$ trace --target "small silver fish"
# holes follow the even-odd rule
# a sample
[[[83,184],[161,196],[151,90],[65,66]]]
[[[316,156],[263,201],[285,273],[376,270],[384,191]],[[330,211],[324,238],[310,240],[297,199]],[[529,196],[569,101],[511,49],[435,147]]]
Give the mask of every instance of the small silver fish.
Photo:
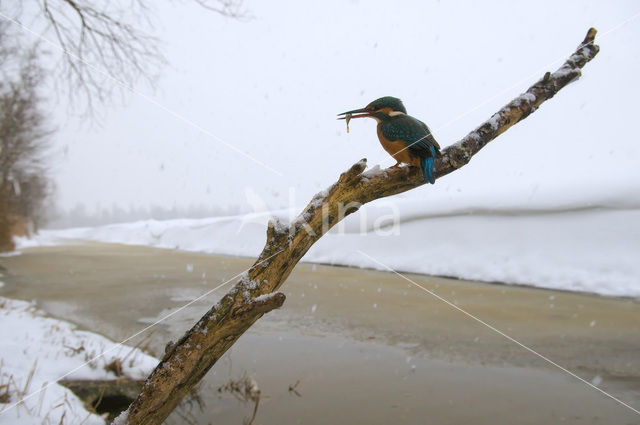
[[[352,117],[352,115],[353,114],[349,113],[345,115],[345,119],[347,131],[348,134],[349,132],[349,123]]]

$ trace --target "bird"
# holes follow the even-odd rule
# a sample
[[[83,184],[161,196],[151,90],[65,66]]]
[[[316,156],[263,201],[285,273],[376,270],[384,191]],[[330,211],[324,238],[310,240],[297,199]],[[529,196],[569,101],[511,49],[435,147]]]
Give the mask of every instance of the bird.
[[[426,124],[408,114],[405,107],[400,99],[390,96],[385,96],[373,101],[363,108],[340,113],[338,119],[345,119],[348,125],[350,119],[370,117],[377,121],[377,135],[382,146],[397,162],[390,168],[399,168],[402,163],[421,168],[425,182],[436,183],[433,170],[435,158],[440,154],[440,147]]]

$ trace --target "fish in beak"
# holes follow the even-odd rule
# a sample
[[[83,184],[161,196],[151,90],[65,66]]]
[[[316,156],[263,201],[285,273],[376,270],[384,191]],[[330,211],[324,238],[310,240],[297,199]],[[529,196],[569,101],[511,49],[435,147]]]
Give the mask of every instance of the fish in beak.
[[[371,113],[366,108],[358,109],[341,113],[339,114],[337,119],[345,119],[347,128],[347,134],[349,131],[349,123],[351,119],[367,117],[371,116]]]

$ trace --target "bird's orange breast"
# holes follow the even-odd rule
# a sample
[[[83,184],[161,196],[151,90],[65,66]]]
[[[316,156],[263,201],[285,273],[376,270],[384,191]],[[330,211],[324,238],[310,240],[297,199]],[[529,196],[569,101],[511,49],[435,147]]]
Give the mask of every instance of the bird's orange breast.
[[[377,134],[382,146],[396,161],[410,165],[416,166],[420,167],[420,162],[419,158],[413,155],[410,150],[406,148],[406,144],[402,141],[398,140],[396,141],[392,141],[385,138],[382,133],[378,125]]]

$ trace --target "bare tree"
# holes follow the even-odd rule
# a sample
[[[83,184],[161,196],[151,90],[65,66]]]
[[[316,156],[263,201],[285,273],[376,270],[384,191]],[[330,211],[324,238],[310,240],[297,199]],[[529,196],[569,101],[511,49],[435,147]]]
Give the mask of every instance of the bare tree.
[[[313,244],[347,215],[356,211],[364,204],[380,198],[397,194],[425,184],[421,171],[417,166],[365,172],[366,160],[362,159],[341,175],[336,183],[316,195],[292,223],[286,225],[273,219],[268,225],[266,245],[255,263],[227,294],[214,306],[176,343],[168,345],[165,355],[146,381],[139,396],[118,420],[119,424],[161,424],[191,389],[250,326],[266,313],[283,305],[286,296],[278,291],[298,262]],[[443,149],[435,164],[435,177],[439,178],[464,166],[486,145],[505,131],[528,116],[565,86],[580,77],[582,68],[598,54],[599,47],[594,44],[596,30],[592,28],[574,53],[554,74],[548,72],[525,92],[503,107],[489,119],[458,142]]]
[[[19,216],[36,224],[43,217],[42,208],[50,187],[46,175],[43,160],[48,132],[45,127],[45,117],[41,110],[42,100],[38,91],[44,80],[44,75],[58,75],[52,81],[68,95],[72,104],[88,113],[93,112],[93,102],[105,103],[117,90],[125,96],[141,78],[153,83],[165,61],[158,46],[160,41],[143,30],[149,26],[152,9],[147,0],[133,0],[118,2],[97,2],[89,0],[36,0],[29,2],[0,3],[0,133],[2,138],[0,148],[0,251],[13,249],[11,230]],[[234,18],[247,17],[240,0],[191,0],[198,5],[215,13]],[[58,60],[44,61],[53,67],[43,70],[37,59],[46,52],[43,47],[52,48],[52,52],[62,52]]]
[[[23,32],[49,41],[50,50],[60,59],[55,62],[56,85],[60,91],[68,94],[72,104],[89,113],[94,112],[93,103],[104,103],[118,93],[126,96],[133,86],[141,80],[153,84],[166,61],[159,47],[159,40],[147,32],[152,26],[153,3],[147,0],[136,0],[109,2],[98,2],[90,0],[38,0],[12,7],[0,4],[0,11],[5,18],[20,26]],[[240,0],[191,0],[196,4],[212,12],[238,19],[248,16]]]
[[[12,230],[17,221],[36,224],[42,219],[42,207],[49,189],[44,157],[47,145],[47,138],[50,134],[45,116],[41,109],[42,101],[39,90],[43,77],[42,70],[38,64],[36,50],[32,49],[14,61],[17,66],[3,66],[0,84],[0,251],[13,249]],[[8,63],[9,57],[15,54],[17,48],[7,43],[6,30],[5,25],[0,25],[0,57],[3,65]]]

